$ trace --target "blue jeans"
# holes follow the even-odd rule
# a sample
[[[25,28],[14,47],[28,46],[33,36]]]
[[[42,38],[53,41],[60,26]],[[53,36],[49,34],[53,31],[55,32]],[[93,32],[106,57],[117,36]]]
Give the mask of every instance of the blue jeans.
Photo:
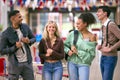
[[[62,76],[63,72],[62,62],[60,61],[53,63],[44,62],[43,71],[43,80],[62,80]]]
[[[72,62],[68,62],[68,70],[69,76],[69,80],[89,80],[89,66],[84,65],[76,64]]]
[[[100,64],[102,76],[102,80],[113,80],[113,76],[115,67],[117,62],[117,56],[103,56],[102,54],[101,59],[101,63]]]

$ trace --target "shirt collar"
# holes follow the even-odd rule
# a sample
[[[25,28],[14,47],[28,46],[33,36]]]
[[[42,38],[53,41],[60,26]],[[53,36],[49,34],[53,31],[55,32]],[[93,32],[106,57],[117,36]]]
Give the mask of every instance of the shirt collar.
[[[104,23],[103,26],[104,24],[105,28],[110,20],[109,17]]]

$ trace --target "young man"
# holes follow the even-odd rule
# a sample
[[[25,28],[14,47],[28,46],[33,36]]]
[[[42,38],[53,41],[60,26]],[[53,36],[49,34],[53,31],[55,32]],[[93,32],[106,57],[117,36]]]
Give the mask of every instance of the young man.
[[[14,10],[10,12],[9,17],[9,18],[11,22],[11,26],[9,27],[4,31],[3,31],[0,44],[0,51],[1,55],[8,55],[8,66],[9,80],[18,80],[20,74],[23,78],[23,80],[34,80],[34,77],[32,63],[32,58],[30,49],[30,45],[34,43],[36,40],[32,32],[28,26],[28,25],[22,23],[22,19],[23,20],[21,15],[19,11],[18,10]]]
[[[102,28],[102,35],[103,39],[102,40],[102,44],[97,46],[97,49],[101,51],[102,55],[101,58],[101,62],[100,64],[102,76],[102,80],[113,80],[113,76],[115,67],[117,62],[117,48],[119,48],[120,46],[120,30],[116,24],[108,18],[111,12],[108,6],[100,6],[98,9],[97,13],[96,13],[98,18],[101,22],[102,26],[105,26],[103,27]],[[108,25],[108,32],[106,32],[107,28],[107,23]]]

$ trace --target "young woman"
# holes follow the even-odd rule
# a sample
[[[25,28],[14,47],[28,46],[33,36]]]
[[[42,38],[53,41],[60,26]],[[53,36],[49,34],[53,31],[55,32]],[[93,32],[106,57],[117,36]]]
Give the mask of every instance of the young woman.
[[[46,25],[43,33],[43,37],[39,44],[39,55],[42,61],[43,60],[44,60],[43,73],[43,80],[49,80],[47,79],[52,80],[62,80],[63,69],[61,60],[64,58],[64,45],[62,39],[60,37],[57,24],[55,24],[57,23],[53,21],[49,21]]]
[[[95,18],[94,17],[91,13],[82,13],[78,18],[76,26],[78,30],[78,39],[76,45],[73,45],[74,35],[74,31],[73,31],[70,33],[65,41],[64,46],[65,47],[64,50],[69,56],[68,57],[68,67],[69,79],[72,80],[89,80],[89,71],[90,67],[89,67],[95,56],[96,40],[96,36],[90,32],[89,32],[87,28],[88,28],[88,26],[96,22]]]

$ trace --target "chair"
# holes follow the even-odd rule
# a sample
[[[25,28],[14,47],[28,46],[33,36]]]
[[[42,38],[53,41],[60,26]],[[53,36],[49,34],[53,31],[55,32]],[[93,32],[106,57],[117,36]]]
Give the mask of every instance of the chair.
[[[2,80],[7,80],[5,79],[9,76],[8,75],[6,72],[6,63],[5,58],[0,58],[0,76],[3,77]],[[0,80],[1,80],[1,79],[0,78]]]

